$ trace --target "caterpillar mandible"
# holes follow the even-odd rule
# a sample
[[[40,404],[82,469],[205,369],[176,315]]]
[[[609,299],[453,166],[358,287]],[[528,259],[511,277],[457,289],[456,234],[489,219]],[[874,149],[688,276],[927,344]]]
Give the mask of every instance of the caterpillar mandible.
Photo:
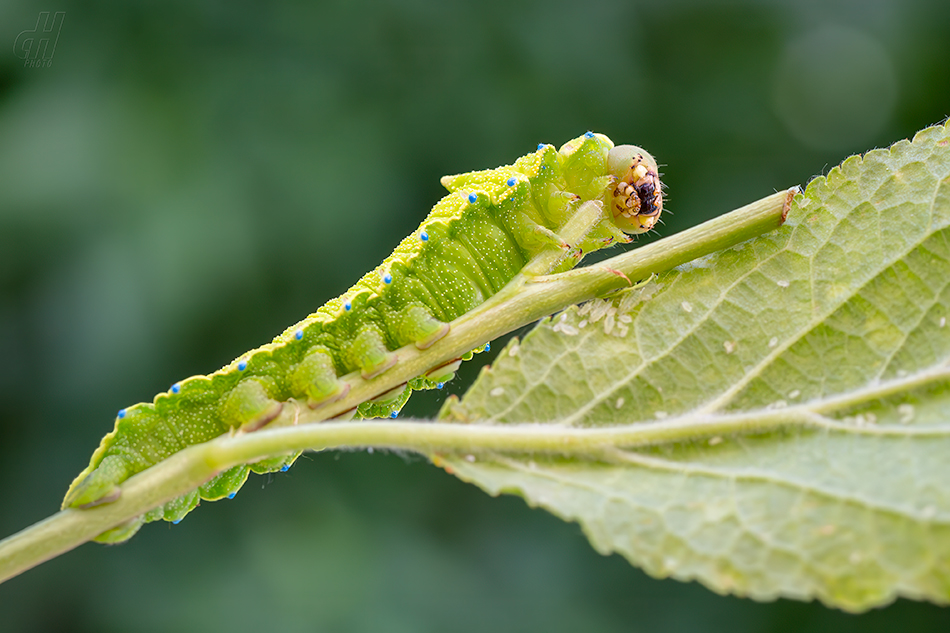
[[[62,507],[88,507],[117,499],[122,481],[186,447],[237,430],[249,433],[272,422],[290,401],[316,409],[345,396],[350,387],[341,377],[356,371],[368,379],[386,372],[399,361],[395,350],[410,344],[424,350],[449,332],[451,321],[478,307],[513,279],[536,256],[544,252],[562,253],[548,270],[530,272],[544,274],[572,269],[583,255],[653,228],[662,212],[663,196],[655,159],[642,149],[628,145],[615,146],[605,135],[588,132],[557,149],[545,143],[508,166],[444,177],[440,181],[449,192],[433,208],[416,232],[405,238],[381,265],[361,278],[354,286],[263,346],[250,351],[211,375],[189,377],[154,397],[153,402],[134,405],[118,412],[114,430],[105,436],[85,469],[74,479]],[[221,473],[195,491],[164,504],[129,524],[106,532],[98,540],[112,543],[130,537],[143,522],[161,519],[177,522],[200,501],[233,497],[251,471],[262,473],[288,469],[297,455],[236,467]],[[413,390],[434,388],[453,377],[453,365],[411,380],[404,388],[357,407],[357,417],[395,417]],[[580,242],[568,245],[558,231],[583,210],[594,219]]]

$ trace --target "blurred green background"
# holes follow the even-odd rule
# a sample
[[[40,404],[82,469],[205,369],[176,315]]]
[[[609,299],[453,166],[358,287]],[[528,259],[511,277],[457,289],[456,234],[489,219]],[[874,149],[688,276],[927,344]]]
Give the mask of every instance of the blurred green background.
[[[180,377],[209,372],[263,342],[340,292],[385,257],[440,196],[439,176],[511,162],[543,141],[558,144],[590,129],[648,148],[665,166],[669,200],[663,233],[672,233],[828,170],[850,154],[889,144],[950,115],[950,4],[946,0],[571,2],[484,2],[468,5],[422,0],[395,2],[79,1],[0,3],[0,501],[0,537],[51,514],[122,406],[148,399]],[[284,475],[252,478],[234,501],[207,503],[177,526],[153,523],[122,547],[84,546],[0,586],[0,631],[539,631],[947,631],[950,611],[906,600],[858,617],[790,600],[765,604],[715,595],[697,584],[652,579],[620,558],[596,555],[579,530],[513,497],[492,499],[414,456],[375,453],[310,454]],[[40,11],[67,11],[49,67],[26,68],[13,49],[19,32],[34,28]],[[416,394],[406,413],[432,417],[446,393]],[[460,393],[491,353],[473,361],[447,391]]]

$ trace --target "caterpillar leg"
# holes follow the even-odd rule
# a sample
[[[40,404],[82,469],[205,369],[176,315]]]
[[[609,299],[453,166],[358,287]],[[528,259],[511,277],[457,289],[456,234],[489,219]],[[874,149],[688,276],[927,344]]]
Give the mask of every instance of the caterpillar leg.
[[[573,267],[583,254],[583,249],[588,236],[604,219],[604,208],[602,202],[595,200],[590,200],[580,205],[574,215],[559,230],[559,236],[563,241],[574,245],[568,253],[552,252],[541,252],[534,256],[522,270],[522,274],[527,278],[559,272]]]
[[[329,351],[321,347],[316,347],[295,368],[291,377],[292,388],[295,393],[306,395],[308,406],[312,408],[337,400],[349,392],[349,385],[342,382],[338,379],[332,356]]]
[[[124,481],[131,473],[128,461],[119,455],[107,455],[92,472],[75,487],[71,489],[63,502],[62,507],[87,508],[117,500],[121,491],[116,482]]]
[[[425,376],[427,379],[438,383],[442,383],[450,381],[455,376],[455,372],[460,368],[462,359],[457,359],[446,364],[431,370]]]
[[[573,216],[581,200],[580,196],[570,192],[559,189],[552,184],[545,188],[544,192],[540,198],[542,207],[542,212],[545,218],[558,225],[562,225]]]
[[[362,377],[367,380],[376,377],[397,363],[397,356],[388,350],[385,344],[383,336],[376,326],[366,326],[358,334],[351,345],[350,352],[352,359],[360,368]]]
[[[427,348],[448,334],[450,328],[449,324],[434,318],[428,309],[420,305],[414,305],[403,311],[402,318],[399,326],[400,330],[398,339],[412,341],[418,349],[422,350]]]
[[[511,224],[511,228],[515,238],[521,246],[530,252],[535,252],[552,247],[562,250],[567,250],[572,246],[559,235],[550,229],[541,225],[523,213],[519,212],[514,215]]]
[[[279,415],[283,407],[282,403],[270,398],[264,383],[265,378],[251,377],[245,379],[238,383],[221,405],[220,412],[221,419],[226,425],[246,431],[254,431],[265,425]]]
[[[114,544],[122,542],[132,537],[145,523],[145,515],[140,515],[104,532],[93,539],[96,542],[103,544]]]
[[[623,271],[600,265],[593,265],[580,269],[576,269],[564,271],[557,271],[551,274],[534,276],[527,279],[527,283],[546,283],[567,278],[582,277],[589,277],[594,273],[608,273],[624,280],[631,288],[635,285]]]

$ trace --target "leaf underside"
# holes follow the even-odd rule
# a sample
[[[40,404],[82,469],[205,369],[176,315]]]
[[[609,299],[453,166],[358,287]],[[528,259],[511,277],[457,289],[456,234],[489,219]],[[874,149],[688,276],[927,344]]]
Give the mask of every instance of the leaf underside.
[[[903,596],[943,603],[950,601],[950,207],[950,128],[937,125],[889,148],[853,157],[809,185],[781,229],[671,272],[626,293],[569,310],[539,326],[521,342],[513,341],[460,402],[448,402],[442,419],[493,424],[534,423],[580,428],[615,427],[696,428],[685,437],[635,446],[609,446],[583,457],[541,455],[447,454],[434,458],[451,472],[493,494],[515,493],[565,519],[578,521],[598,552],[618,552],[654,576],[698,580],[714,591],[768,600],[778,597],[813,598],[849,611],[861,611]],[[744,426],[711,435],[701,423],[743,418]],[[788,414],[787,424],[769,423],[778,413]]]

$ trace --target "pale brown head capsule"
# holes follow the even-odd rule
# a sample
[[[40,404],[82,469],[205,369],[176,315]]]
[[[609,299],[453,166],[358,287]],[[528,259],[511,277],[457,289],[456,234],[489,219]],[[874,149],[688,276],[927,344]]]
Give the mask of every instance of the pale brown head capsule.
[[[610,150],[608,157],[608,172],[617,179],[611,192],[610,204],[614,221],[620,229],[627,233],[633,234],[645,232],[653,228],[662,212],[662,187],[654,158],[642,148],[630,145],[619,145]]]

